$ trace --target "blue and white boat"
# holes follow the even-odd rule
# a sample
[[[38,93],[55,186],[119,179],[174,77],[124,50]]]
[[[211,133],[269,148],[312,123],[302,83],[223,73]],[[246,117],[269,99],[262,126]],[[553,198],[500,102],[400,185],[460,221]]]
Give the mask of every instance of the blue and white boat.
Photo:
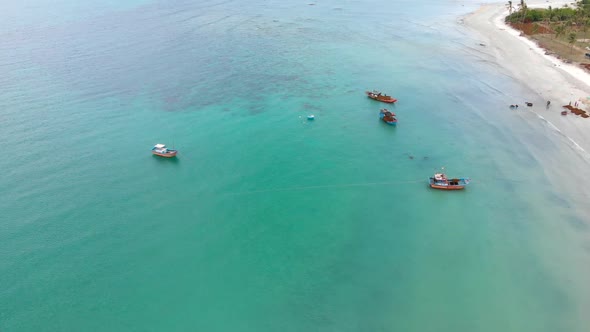
[[[398,121],[396,117],[395,113],[392,112],[386,109],[381,109],[380,112],[380,119],[386,123],[393,126],[396,126]]]
[[[443,173],[435,173],[434,176],[429,178],[429,184],[431,188],[445,190],[460,190],[465,188],[470,182],[469,178],[449,178]]]

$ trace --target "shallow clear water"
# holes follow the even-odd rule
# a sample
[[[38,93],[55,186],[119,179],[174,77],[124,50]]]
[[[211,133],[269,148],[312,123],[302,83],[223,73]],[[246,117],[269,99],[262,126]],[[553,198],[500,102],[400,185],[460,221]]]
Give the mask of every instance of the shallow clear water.
[[[331,1],[314,3],[255,2],[107,2],[102,4],[35,1],[36,10],[13,4],[18,20],[4,21],[0,42],[0,134],[6,152],[0,160],[0,209],[0,329],[8,331],[151,331],[585,331],[590,304],[587,190],[581,186],[588,172],[585,157],[531,111],[512,112],[505,107],[507,98],[534,95],[505,76],[496,64],[484,62],[477,54],[477,41],[461,27],[458,16],[477,7],[455,2],[387,2]],[[474,183],[464,192],[429,191],[425,179],[443,165],[450,176],[470,176]],[[392,107],[400,119],[396,129],[378,121],[380,105],[362,94],[373,87],[394,95],[400,102]],[[149,155],[154,143],[172,144],[181,151],[177,160],[164,160]]]

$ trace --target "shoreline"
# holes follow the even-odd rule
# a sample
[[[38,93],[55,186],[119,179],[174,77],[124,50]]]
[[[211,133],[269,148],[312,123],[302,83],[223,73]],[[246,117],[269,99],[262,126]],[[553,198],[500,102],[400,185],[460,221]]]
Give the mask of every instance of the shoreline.
[[[474,12],[463,16],[463,25],[476,34],[477,39],[483,44],[477,51],[477,55],[498,64],[502,69],[506,71],[506,75],[520,82],[534,92],[536,96],[527,96],[507,102],[507,106],[514,103],[524,104],[526,98],[535,104],[532,108],[522,106],[518,111],[528,111],[534,113],[572,143],[572,147],[581,152],[584,158],[590,162],[590,120],[568,113],[565,117],[559,113],[564,110],[563,105],[573,104],[578,100],[582,109],[590,109],[590,74],[580,67],[566,63],[550,55],[545,55],[545,50],[532,40],[520,35],[520,31],[516,30],[505,23],[504,18],[509,14],[504,3],[484,4]],[[561,7],[568,2],[556,1],[532,0],[528,5],[532,8]],[[546,108],[547,100],[551,100],[551,106]]]

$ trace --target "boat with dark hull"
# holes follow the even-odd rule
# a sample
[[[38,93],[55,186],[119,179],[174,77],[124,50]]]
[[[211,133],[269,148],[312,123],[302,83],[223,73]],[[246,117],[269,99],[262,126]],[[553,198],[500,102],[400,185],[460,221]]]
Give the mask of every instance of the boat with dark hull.
[[[378,91],[366,91],[367,96],[372,99],[375,100],[386,103],[393,103],[397,102],[397,99],[382,93]]]
[[[381,109],[380,112],[380,119],[386,123],[393,126],[396,126],[398,121],[396,117],[395,113],[392,112],[386,109]]]

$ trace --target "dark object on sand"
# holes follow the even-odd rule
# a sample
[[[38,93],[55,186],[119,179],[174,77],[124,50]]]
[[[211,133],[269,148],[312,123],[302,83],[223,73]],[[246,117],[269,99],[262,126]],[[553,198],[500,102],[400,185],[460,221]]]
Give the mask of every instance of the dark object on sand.
[[[530,107],[534,106],[533,105],[533,103],[527,102],[526,101],[526,105]]]
[[[562,110],[561,115],[567,115],[567,111],[563,111]]]
[[[588,116],[585,111],[579,108],[571,106],[572,105],[564,105],[563,107],[571,111],[571,113],[581,116],[585,118],[589,117]]]

